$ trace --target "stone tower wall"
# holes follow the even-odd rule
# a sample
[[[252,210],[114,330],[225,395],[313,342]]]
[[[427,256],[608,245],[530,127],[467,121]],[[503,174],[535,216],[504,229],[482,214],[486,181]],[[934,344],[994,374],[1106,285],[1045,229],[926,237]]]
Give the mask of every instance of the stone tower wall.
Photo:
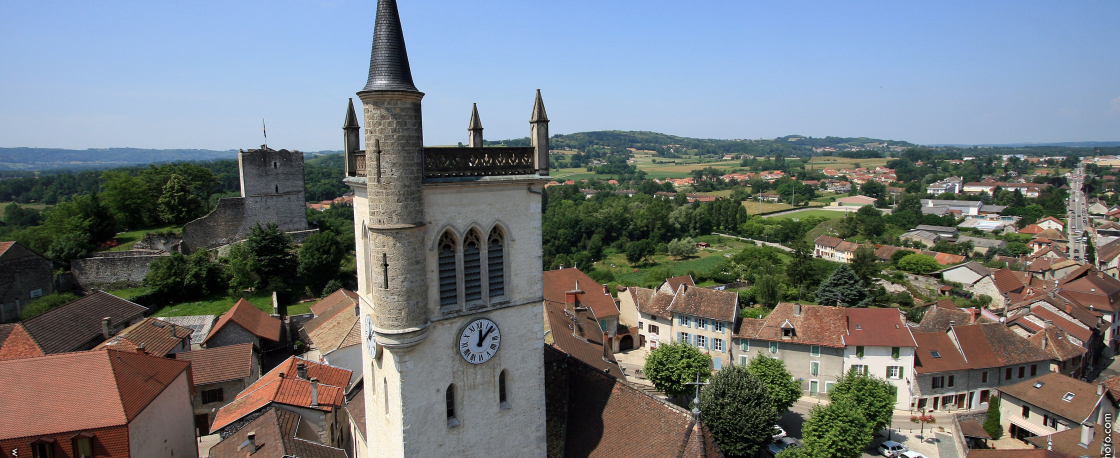
[[[262,149],[239,152],[238,158],[242,197],[295,193],[299,193],[303,202],[302,195],[304,191],[304,175],[303,153],[297,151]]]
[[[427,281],[424,259],[424,216],[421,184],[423,177],[423,144],[421,102],[423,94],[415,92],[379,91],[359,93],[363,102],[367,152],[367,175],[369,246],[371,275],[370,290],[374,304],[375,328],[400,331],[423,328],[427,325]],[[389,288],[385,288],[387,274]]]

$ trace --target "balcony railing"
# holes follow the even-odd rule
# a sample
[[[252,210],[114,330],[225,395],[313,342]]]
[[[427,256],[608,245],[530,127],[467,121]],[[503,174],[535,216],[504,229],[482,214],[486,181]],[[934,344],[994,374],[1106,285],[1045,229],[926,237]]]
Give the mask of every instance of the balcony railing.
[[[366,176],[366,156],[363,152],[363,154],[355,154],[353,157],[353,167],[351,168],[352,176],[362,177]]]
[[[526,175],[535,173],[534,162],[535,149],[531,147],[494,147],[484,148],[433,147],[424,149],[424,178],[443,178]]]

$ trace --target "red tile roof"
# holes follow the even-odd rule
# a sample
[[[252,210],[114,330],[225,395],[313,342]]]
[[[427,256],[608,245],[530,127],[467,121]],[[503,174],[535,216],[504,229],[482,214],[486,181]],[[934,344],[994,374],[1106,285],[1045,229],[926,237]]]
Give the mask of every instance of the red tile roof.
[[[247,435],[251,432],[255,432],[255,442],[259,448],[251,456],[266,458],[295,457],[302,458],[346,458],[348,454],[342,449],[333,447],[314,441],[298,437],[298,431],[301,418],[298,414],[277,408],[272,408],[211,448],[208,455],[212,458],[244,458],[249,456],[248,450],[241,449],[241,445],[247,441]]]
[[[351,371],[292,356],[238,394],[234,401],[221,408],[215,416],[210,431],[216,431],[272,403],[277,403],[329,411],[344,404],[344,389],[347,385],[351,376]],[[311,378],[318,378],[318,407],[312,407]],[[298,377],[298,364],[305,364],[307,368],[307,380]]]
[[[134,351],[141,346],[150,354],[158,356],[164,356],[176,349],[189,350],[191,342],[192,329],[187,327],[175,325],[155,318],[149,317],[123,330],[115,336],[95,347],[97,349],[109,347],[118,347],[122,351]]]
[[[604,346],[604,339],[603,332],[594,316],[590,316],[585,312],[570,310],[566,310],[565,304],[551,301],[545,301],[545,312],[549,327],[552,346],[596,368],[607,372],[620,379],[624,379],[624,375],[620,369],[610,346]]]
[[[11,324],[0,324],[0,360],[20,358],[45,355],[44,353],[21,325],[17,323]]]
[[[801,311],[800,315],[795,314],[795,308],[797,304],[787,303],[779,303],[771,313],[764,319],[764,323],[755,336],[749,338],[770,341],[780,341],[809,345],[818,345],[839,348],[845,347],[843,339],[846,332],[846,324],[845,309],[840,307],[809,305],[800,305]],[[783,337],[783,327],[788,324],[794,328],[794,335],[790,337]]]
[[[1023,234],[1037,234],[1043,231],[1044,229],[1036,224],[1031,224],[1018,231],[1018,233]]]
[[[696,286],[690,274],[685,276],[682,276],[670,278],[664,281],[669,284],[670,289],[673,291],[677,291],[680,285],[684,284],[691,287]]]
[[[567,268],[543,272],[543,278],[544,298],[550,301],[562,303],[566,303],[566,292],[575,290],[578,281],[579,289],[583,291],[579,298],[580,302],[592,309],[599,320],[620,314],[611,294],[605,294],[601,285],[576,268]]]
[[[846,308],[845,312],[847,317],[847,335],[844,336],[844,340],[847,345],[896,347],[917,347],[916,342],[897,309],[889,308]]]
[[[0,361],[0,390],[6,393],[26,392],[30,388],[43,391],[44,395],[16,396],[0,396],[0,439],[43,435],[64,431],[75,431],[127,424],[190,366],[187,362],[136,353],[110,350],[97,350]]]
[[[731,291],[719,291],[705,288],[691,287],[683,284],[677,291],[676,296],[668,308],[670,312],[701,317],[728,322],[734,322],[738,317],[738,293]]]
[[[359,344],[361,340],[361,325],[358,317],[355,313],[356,302],[350,301],[346,296],[342,296],[344,300],[336,301],[333,307],[324,311],[305,324],[303,330],[314,347],[324,355],[341,348]]]
[[[1095,423],[1096,418],[1089,418],[1102,396],[1097,394],[1097,385],[1085,382],[1057,373],[1049,373],[1011,385],[996,388],[1001,392],[1027,402],[1031,404],[1078,423],[1087,421]],[[1065,400],[1067,393],[1073,393],[1072,400]],[[1112,396],[1106,390],[1104,396]]]
[[[912,333],[919,347],[915,352],[915,372],[920,373],[931,373],[966,369],[968,364],[949,336],[943,332],[924,332],[916,331]]]
[[[197,386],[251,377],[254,354],[253,345],[249,343],[241,344],[176,353],[175,359],[191,361],[194,385]]]
[[[221,316],[212,328],[210,334],[203,340],[203,344],[214,336],[226,325],[231,322],[238,325],[247,331],[259,337],[276,342],[280,341],[281,322],[253,305],[245,299],[240,299],[231,309]]]
[[[59,353],[73,351],[89,344],[103,334],[102,321],[103,317],[110,317],[111,326],[115,328],[142,317],[148,308],[101,291],[97,291],[89,295],[24,321],[21,324],[46,354]]]
[[[993,279],[1000,293],[1020,292],[1025,286],[1020,277],[1016,276],[1014,272],[1006,268],[993,270]]]
[[[317,317],[340,303],[346,303],[352,305],[358,302],[359,298],[357,293],[344,288],[338,290],[324,298],[310,307],[313,314]]]

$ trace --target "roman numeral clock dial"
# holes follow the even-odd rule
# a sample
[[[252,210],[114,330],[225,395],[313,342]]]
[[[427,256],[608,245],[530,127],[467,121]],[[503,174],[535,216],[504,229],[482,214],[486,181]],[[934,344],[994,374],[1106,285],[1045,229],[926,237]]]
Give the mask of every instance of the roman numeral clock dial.
[[[501,339],[499,327],[492,321],[488,319],[478,319],[469,323],[462,331],[458,346],[459,353],[464,360],[472,364],[481,364],[490,360],[497,353]]]

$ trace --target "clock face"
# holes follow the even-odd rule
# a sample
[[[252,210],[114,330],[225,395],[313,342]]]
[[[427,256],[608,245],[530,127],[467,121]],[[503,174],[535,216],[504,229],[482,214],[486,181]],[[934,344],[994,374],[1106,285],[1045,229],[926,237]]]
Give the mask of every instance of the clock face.
[[[373,324],[371,316],[367,314],[364,319],[365,323],[365,338],[367,347],[369,351],[369,355],[373,358],[378,358],[378,351],[380,348],[375,338],[375,333],[373,329]]]
[[[500,331],[495,323],[488,319],[477,319],[468,324],[461,333],[458,350],[463,359],[472,364],[481,364],[491,359],[497,353],[501,340]]]

